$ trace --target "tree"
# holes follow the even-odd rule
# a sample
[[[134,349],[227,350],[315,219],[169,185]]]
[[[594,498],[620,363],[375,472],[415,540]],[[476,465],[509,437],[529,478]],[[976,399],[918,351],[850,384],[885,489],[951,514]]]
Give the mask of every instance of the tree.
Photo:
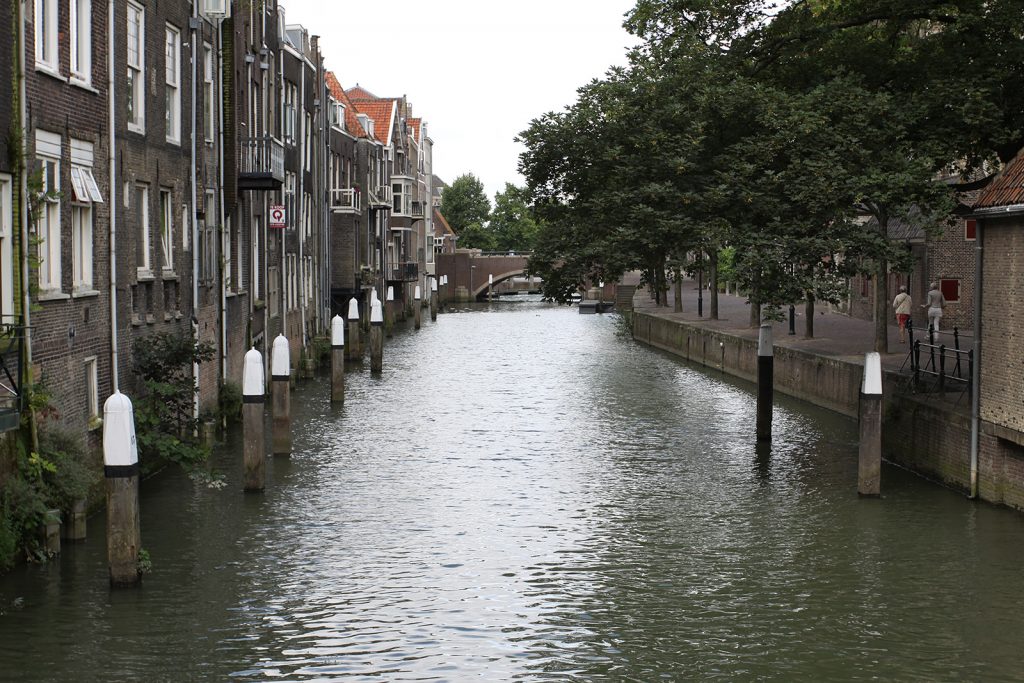
[[[495,239],[495,249],[502,251],[514,251],[527,252],[532,251],[536,243],[539,226],[533,215],[533,211],[528,201],[527,191],[510,183],[506,183],[504,191],[495,194],[494,208],[491,214],[490,229]]]
[[[491,248],[492,239],[487,233],[487,225],[489,220],[491,207],[481,181],[471,173],[458,176],[442,193],[441,213],[459,238],[458,244],[459,248],[477,248],[486,249]]]

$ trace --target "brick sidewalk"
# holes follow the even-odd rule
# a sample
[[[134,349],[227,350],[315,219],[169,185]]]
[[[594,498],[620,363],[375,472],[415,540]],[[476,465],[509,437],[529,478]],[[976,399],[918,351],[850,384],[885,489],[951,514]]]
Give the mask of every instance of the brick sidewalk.
[[[796,307],[795,335],[789,335],[788,309],[783,310],[787,317],[787,321],[773,323],[773,340],[775,345],[798,349],[808,352],[861,363],[865,353],[873,350],[874,338],[874,323],[823,310],[828,305],[820,304],[815,312],[814,339],[804,339],[804,304]],[[719,294],[719,317],[718,321],[709,319],[710,292],[704,291],[704,318],[697,317],[697,289],[695,281],[684,281],[682,289],[683,313],[674,313],[674,288],[670,288],[667,306],[658,307],[645,288],[638,288],[634,297],[634,310],[676,320],[682,320],[738,336],[756,339],[760,331],[749,327],[749,305],[743,296]],[[889,353],[882,356],[883,367],[897,372],[907,361],[909,344],[899,344],[898,330],[894,320],[889,326]],[[953,346],[953,335],[942,333],[935,342]],[[961,339],[961,348],[970,348],[971,338],[967,332]]]

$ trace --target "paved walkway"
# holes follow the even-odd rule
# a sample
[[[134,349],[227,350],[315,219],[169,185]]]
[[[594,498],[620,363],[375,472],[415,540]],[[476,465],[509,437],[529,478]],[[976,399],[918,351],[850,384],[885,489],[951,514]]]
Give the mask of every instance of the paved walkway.
[[[813,339],[804,339],[804,304],[796,306],[795,335],[789,335],[788,309],[784,310],[787,316],[787,321],[773,323],[773,340],[775,345],[798,349],[813,353],[863,363],[864,353],[874,350],[874,322],[826,311],[827,305],[817,304]],[[756,340],[760,331],[749,327],[749,305],[743,296],[719,294],[719,320],[709,320],[710,292],[704,290],[704,318],[697,316],[698,291],[695,281],[684,281],[682,289],[683,313],[674,313],[674,287],[669,289],[667,306],[657,306],[646,289],[638,288],[634,300],[635,310],[676,320],[699,323],[705,327]],[[898,329],[894,321],[889,326],[889,353],[882,356],[883,367],[897,372],[905,364],[909,373],[908,344],[899,344]],[[945,332],[938,336],[936,342],[953,346],[953,335]],[[961,348],[970,348],[970,336],[961,335]],[[623,279],[628,285],[637,282],[638,278]]]

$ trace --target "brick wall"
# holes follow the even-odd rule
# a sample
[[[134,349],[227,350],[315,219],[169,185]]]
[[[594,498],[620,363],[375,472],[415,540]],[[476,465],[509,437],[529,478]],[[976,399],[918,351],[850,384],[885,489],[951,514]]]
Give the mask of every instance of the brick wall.
[[[960,281],[960,302],[949,302],[944,311],[940,329],[951,331],[954,326],[967,330],[973,328],[974,264],[974,241],[965,241],[964,219],[953,218],[944,225],[941,231],[928,239],[928,282],[944,279],[955,279]],[[920,292],[914,299],[920,303],[924,302],[924,294]],[[926,321],[926,317],[917,315],[917,309],[914,316]]]
[[[982,332],[984,340],[981,361],[981,419],[1024,433],[1024,322],[1024,300],[1021,296],[1021,284],[1024,280],[1024,224],[1018,219],[986,220],[983,227],[984,258],[983,265],[983,280],[984,296],[982,314]]]

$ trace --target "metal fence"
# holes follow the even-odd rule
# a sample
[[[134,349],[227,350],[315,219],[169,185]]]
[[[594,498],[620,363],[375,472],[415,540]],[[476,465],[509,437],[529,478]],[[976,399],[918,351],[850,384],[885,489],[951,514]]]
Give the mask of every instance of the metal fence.
[[[974,363],[974,353],[972,348],[962,348],[969,344],[973,346],[971,335],[962,333],[955,326],[951,332],[937,332],[930,326],[926,329],[915,329],[909,321],[907,327],[909,346],[908,356],[901,369],[901,374],[909,375],[911,392],[936,395],[944,399],[951,399],[958,403],[971,395]]]

